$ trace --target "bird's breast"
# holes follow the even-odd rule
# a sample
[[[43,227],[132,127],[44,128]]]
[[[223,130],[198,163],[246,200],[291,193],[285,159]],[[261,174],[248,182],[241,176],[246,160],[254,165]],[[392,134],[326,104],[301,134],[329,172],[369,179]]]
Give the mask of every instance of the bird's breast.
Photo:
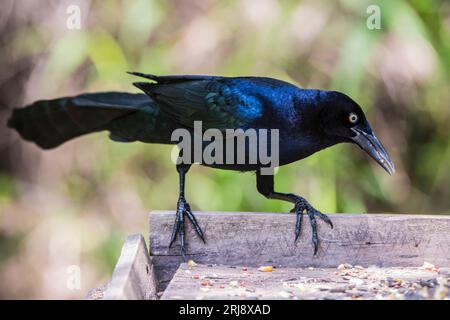
[[[280,135],[279,144],[279,159],[280,165],[288,164],[305,158],[327,147],[318,137],[310,136],[286,136]]]

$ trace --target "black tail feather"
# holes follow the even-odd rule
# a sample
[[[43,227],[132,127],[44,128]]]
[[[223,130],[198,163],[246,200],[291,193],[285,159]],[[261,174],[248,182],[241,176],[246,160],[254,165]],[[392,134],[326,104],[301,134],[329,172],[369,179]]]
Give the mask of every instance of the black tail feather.
[[[130,72],[129,70],[128,74],[147,79],[155,81],[159,81],[158,80],[159,77],[155,75],[142,73],[140,72]]]
[[[106,93],[85,94],[74,97],[69,97],[52,100],[48,100],[38,101],[24,108],[14,110],[8,122],[8,127],[15,129],[24,139],[35,143],[43,149],[48,149],[56,147],[73,138],[89,133],[104,130],[111,121],[117,118],[138,110],[140,106],[148,102],[149,98],[143,94],[134,94],[114,92],[108,92]]]

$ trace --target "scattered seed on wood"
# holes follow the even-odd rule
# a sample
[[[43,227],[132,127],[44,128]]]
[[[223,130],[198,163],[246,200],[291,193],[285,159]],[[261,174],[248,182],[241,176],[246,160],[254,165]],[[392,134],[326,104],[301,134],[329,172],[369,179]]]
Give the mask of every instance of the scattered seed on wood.
[[[188,264],[188,266],[192,268],[193,267],[197,265],[193,260],[189,260],[187,264]]]
[[[385,300],[418,299],[449,299],[450,269],[443,267],[440,273],[430,272],[421,267],[391,268],[370,267],[362,269],[356,265],[350,269],[345,268],[341,270],[316,268],[312,272],[308,267],[296,269],[280,267],[275,274],[263,274],[263,272],[242,272],[249,267],[243,266],[236,270],[223,266],[215,266],[211,268],[200,265],[190,268],[191,274],[185,272],[186,268],[181,267],[178,272],[178,276],[185,280],[194,279],[200,281],[185,281],[186,286],[193,286],[208,294],[203,294],[201,298],[216,297],[239,297],[247,299],[267,298],[272,299],[326,299],[381,299]],[[186,295],[193,294],[187,298],[195,299],[199,296],[192,289],[186,288]],[[173,296],[174,292],[163,293],[162,299]],[[176,285],[179,289],[180,282]],[[222,289],[222,294],[217,293]]]
[[[232,287],[237,287],[238,285],[238,281],[237,281],[233,280],[235,281],[230,281],[229,285]]]
[[[273,267],[271,266],[262,266],[258,268],[258,271],[265,272],[271,272],[273,271]]]
[[[424,262],[421,268],[422,269],[427,271],[438,272],[439,272],[439,267],[436,266],[428,262]]]

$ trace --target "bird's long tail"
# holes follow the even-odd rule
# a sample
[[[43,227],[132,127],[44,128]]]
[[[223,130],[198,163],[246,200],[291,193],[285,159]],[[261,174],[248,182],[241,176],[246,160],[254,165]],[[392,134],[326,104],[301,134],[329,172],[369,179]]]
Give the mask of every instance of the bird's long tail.
[[[61,98],[53,100],[48,100],[38,101],[24,108],[13,110],[12,114],[8,122],[8,126],[14,129],[26,140],[34,142],[43,149],[48,149],[53,148],[71,139],[88,133],[105,130],[108,124],[113,120],[138,110],[143,105],[149,102],[149,98],[144,94],[135,94],[116,92],[106,92],[102,93],[83,94],[78,96]]]

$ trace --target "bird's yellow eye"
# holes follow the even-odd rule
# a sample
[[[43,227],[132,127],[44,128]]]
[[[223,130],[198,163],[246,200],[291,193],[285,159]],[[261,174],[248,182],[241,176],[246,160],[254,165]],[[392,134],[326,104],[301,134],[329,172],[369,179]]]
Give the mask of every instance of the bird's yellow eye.
[[[349,114],[349,121],[352,123],[356,123],[358,121],[358,117],[357,114],[356,114],[352,112],[352,113]]]

